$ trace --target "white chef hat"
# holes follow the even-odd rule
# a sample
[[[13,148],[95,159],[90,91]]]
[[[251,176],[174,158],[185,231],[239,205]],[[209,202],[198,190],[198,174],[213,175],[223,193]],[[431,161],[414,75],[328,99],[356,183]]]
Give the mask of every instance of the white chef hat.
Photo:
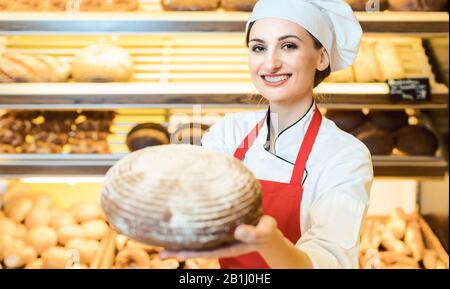
[[[330,61],[331,71],[335,71],[343,69],[351,65],[357,54],[362,34],[362,29],[351,8],[345,1],[341,0],[259,0],[256,4],[246,26],[246,33],[248,33],[250,23],[263,18],[277,18],[291,21],[300,25],[315,37],[323,46],[329,55]]]

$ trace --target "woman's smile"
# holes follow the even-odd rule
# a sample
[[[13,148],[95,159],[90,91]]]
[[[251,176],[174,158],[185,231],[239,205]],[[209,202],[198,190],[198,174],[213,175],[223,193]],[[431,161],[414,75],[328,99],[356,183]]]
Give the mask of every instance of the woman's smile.
[[[263,80],[266,86],[275,87],[281,86],[285,84],[290,78],[293,75],[291,74],[267,74],[265,75],[261,75],[261,77]]]

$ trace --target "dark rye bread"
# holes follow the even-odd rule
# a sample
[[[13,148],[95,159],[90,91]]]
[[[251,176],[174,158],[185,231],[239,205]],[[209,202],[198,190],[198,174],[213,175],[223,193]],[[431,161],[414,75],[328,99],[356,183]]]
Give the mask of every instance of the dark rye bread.
[[[209,128],[209,126],[204,124],[194,123],[188,123],[178,126],[177,128],[171,136],[171,144],[186,144],[201,145],[201,138],[206,132]]]
[[[120,233],[140,242],[173,250],[206,250],[234,243],[234,229],[241,224],[256,224],[262,214],[261,186],[254,176],[239,160],[227,155],[210,151],[191,145],[176,145],[172,144],[146,148],[132,153],[117,162],[107,173],[101,195],[101,203],[110,224]]]
[[[353,131],[358,127],[362,125],[366,120],[366,116],[359,110],[328,110],[325,116],[329,119],[333,121],[339,128],[349,133]]]
[[[372,110],[368,115],[370,122],[376,127],[382,130],[385,130],[393,132],[398,130],[408,125],[408,120],[409,116],[403,111],[380,111]]]
[[[132,152],[146,147],[167,144],[169,144],[170,140],[170,135],[166,128],[160,124],[154,123],[143,123],[137,125],[130,130],[127,135],[126,142],[128,149]]]
[[[393,135],[389,131],[381,130],[370,125],[366,125],[354,132],[357,138],[363,142],[368,148],[372,155],[390,155],[395,147],[395,143]]]
[[[408,155],[434,155],[438,148],[438,142],[437,138],[434,133],[425,127],[420,125],[412,125],[403,128],[397,132],[396,137],[397,148],[402,152]]]

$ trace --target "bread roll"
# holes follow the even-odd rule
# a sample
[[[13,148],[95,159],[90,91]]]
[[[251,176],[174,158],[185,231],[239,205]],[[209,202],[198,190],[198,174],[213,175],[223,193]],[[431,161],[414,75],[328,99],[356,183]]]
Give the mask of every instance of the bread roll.
[[[0,218],[0,236],[3,236],[8,235],[15,238],[17,230],[17,225],[15,222],[8,218]]]
[[[94,44],[88,46],[80,51],[75,57],[72,63],[72,74],[75,80],[82,82],[124,82],[129,80],[133,73],[133,66],[131,57],[128,52],[118,46],[105,44]]]
[[[15,241],[13,237],[11,235],[7,234],[3,235],[4,234],[0,234],[0,265],[5,256],[5,253],[14,245]]]
[[[396,134],[397,148],[402,152],[408,155],[434,155],[438,148],[438,142],[437,138],[434,133],[425,127],[420,125],[410,125],[412,126],[407,126],[399,130]]]
[[[30,212],[26,218],[25,221],[25,225],[29,228],[31,228],[41,226],[48,226],[50,222],[51,218],[51,214],[48,208],[42,207],[34,207]]]
[[[82,226],[84,233],[84,237],[92,239],[99,240],[105,237],[109,230],[109,228],[105,221],[101,220],[92,220],[84,222],[80,225]]]
[[[15,237],[16,239],[25,240],[27,236],[28,232],[28,230],[26,226],[22,224],[18,224],[16,228]]]
[[[29,263],[25,266],[25,269],[43,269],[44,265],[43,266],[43,262],[41,258],[37,258],[39,259],[36,259]]]
[[[178,126],[177,128],[171,136],[171,144],[189,144],[196,145],[200,146],[202,137],[206,133],[210,126],[206,125],[197,123],[189,123]]]
[[[50,208],[53,204],[53,199],[50,195],[43,193],[32,193],[34,194],[30,194],[29,198],[32,200],[34,207],[39,207]]]
[[[79,7],[80,11],[114,12],[125,11],[134,11],[138,9],[139,4],[139,0],[82,0]]]
[[[61,245],[66,245],[67,242],[72,239],[81,239],[85,237],[85,234],[82,226],[78,225],[68,225],[70,226],[65,226],[61,227],[58,231],[58,240]]]
[[[24,247],[21,246],[17,246],[7,251],[4,258],[4,263],[7,268],[16,269],[22,267],[24,267],[26,264],[31,262],[37,258],[37,254],[35,250],[31,247],[28,246]]]
[[[28,215],[32,209],[33,205],[32,201],[28,198],[18,198],[8,202],[5,206],[5,212],[6,216],[10,218],[12,220],[18,223],[20,223],[25,220],[25,219]]]
[[[161,4],[162,6],[165,10],[184,11],[197,11],[216,10],[219,6],[220,1],[218,0],[161,0]]]
[[[37,227],[32,229],[28,232],[27,239],[27,243],[33,247],[39,255],[40,255],[48,249],[57,245],[58,241],[58,237],[56,233],[52,228],[46,227]]]
[[[72,268],[74,264],[74,260],[73,256],[70,251],[62,247],[52,247],[45,251],[42,256],[43,266],[44,269],[68,269]]]
[[[99,242],[95,240],[73,239],[69,241],[68,241],[65,247],[66,248],[75,250],[79,252],[80,260],[81,263],[84,264],[89,265],[92,261],[95,255],[100,248],[100,244]]]
[[[81,202],[83,203],[76,204],[70,209],[77,222],[82,223],[88,221],[97,219],[101,219],[103,215],[102,207],[98,204],[93,202]]]
[[[64,226],[75,225],[76,223],[76,221],[74,217],[71,213],[64,212],[64,213],[55,214],[51,219],[50,223],[51,227],[55,228],[57,230]]]

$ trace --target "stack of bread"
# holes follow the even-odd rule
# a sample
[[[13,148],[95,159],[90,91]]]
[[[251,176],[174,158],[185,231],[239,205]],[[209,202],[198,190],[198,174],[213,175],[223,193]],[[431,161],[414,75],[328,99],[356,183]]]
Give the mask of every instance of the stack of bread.
[[[55,204],[53,199],[49,194],[37,192],[19,184],[11,187],[4,193],[0,194],[0,268],[53,269],[142,268],[175,269],[179,268],[200,269],[211,269],[219,267],[218,261],[214,259],[190,259],[182,261],[173,258],[167,259],[161,259],[158,254],[163,248],[145,245],[118,234],[110,228],[104,217],[104,213],[97,202],[84,202],[76,203],[66,210]]]
[[[360,139],[368,148],[373,155],[388,155],[395,154],[400,155],[431,156],[435,155],[439,147],[437,138],[433,131],[425,126],[419,124],[413,125],[409,125],[409,116],[403,111],[385,111],[371,110],[367,116],[362,111],[356,110],[328,110],[325,116],[333,121],[338,127]]]
[[[417,210],[408,216],[401,208],[396,208],[389,217],[368,217],[363,225],[360,246],[360,267],[367,269],[381,268],[384,269],[448,269],[448,256],[442,246],[435,243],[439,241],[432,233],[429,227],[419,215]]]
[[[106,138],[109,136],[112,123],[116,113],[112,111],[85,111],[80,114],[85,118],[80,123],[76,123],[74,131],[72,132],[69,140],[71,153],[92,154],[106,154],[111,152]]]

